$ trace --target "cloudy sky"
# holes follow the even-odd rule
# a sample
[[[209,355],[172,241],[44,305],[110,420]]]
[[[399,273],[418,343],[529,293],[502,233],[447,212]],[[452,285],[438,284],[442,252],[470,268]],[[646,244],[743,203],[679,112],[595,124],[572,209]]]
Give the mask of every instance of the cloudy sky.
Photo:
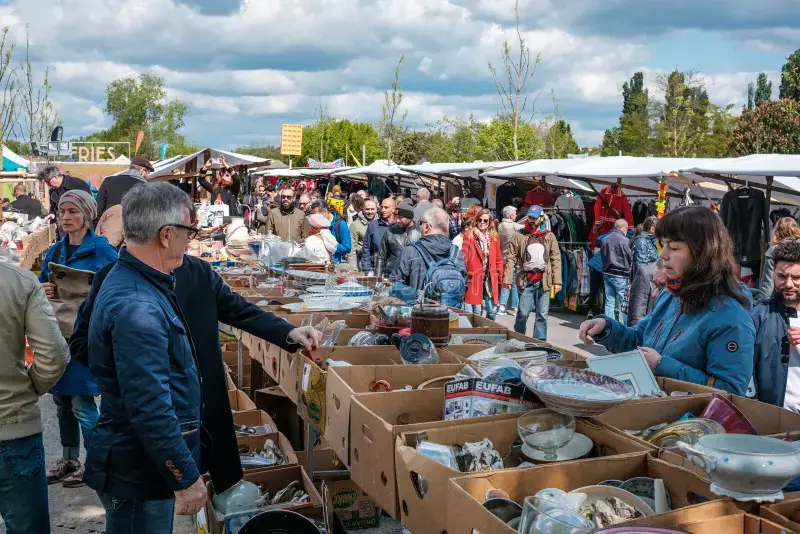
[[[148,71],[165,78],[171,96],[187,101],[191,107],[184,133],[192,142],[221,148],[253,143],[278,143],[281,123],[310,123],[320,103],[332,116],[376,122],[399,56],[407,57],[400,74],[410,124],[420,129],[446,115],[489,118],[500,105],[486,62],[499,62],[502,41],[514,38],[513,0],[103,0],[0,0],[0,24],[10,26],[12,39],[24,44],[25,24],[29,24],[33,58],[38,67],[52,67],[53,98],[64,120],[66,136],[85,135],[111,124],[103,112],[105,85],[115,79]],[[550,90],[554,90],[562,116],[570,122],[580,145],[599,145],[604,130],[616,123],[621,107],[620,86],[637,70],[643,70],[650,82],[657,72],[678,68],[702,72],[713,103],[743,105],[747,83],[764,70],[773,81],[776,98],[783,59],[800,43],[800,11],[791,0],[520,0],[521,27],[532,50],[543,57],[531,89],[542,92],[541,113],[551,113]]]

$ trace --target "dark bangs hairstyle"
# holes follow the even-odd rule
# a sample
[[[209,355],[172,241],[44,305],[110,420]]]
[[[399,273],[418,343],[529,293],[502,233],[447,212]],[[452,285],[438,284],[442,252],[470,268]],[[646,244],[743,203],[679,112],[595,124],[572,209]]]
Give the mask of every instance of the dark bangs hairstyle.
[[[691,262],[684,272],[677,295],[681,300],[685,312],[692,313],[708,306],[713,299],[728,296],[739,302],[745,309],[749,309],[749,304],[743,293],[738,274],[740,270],[733,257],[733,244],[727,229],[723,225],[720,217],[707,208],[699,206],[688,206],[668,212],[656,225],[655,234],[659,240],[667,239],[685,243],[688,247],[691,254]]]

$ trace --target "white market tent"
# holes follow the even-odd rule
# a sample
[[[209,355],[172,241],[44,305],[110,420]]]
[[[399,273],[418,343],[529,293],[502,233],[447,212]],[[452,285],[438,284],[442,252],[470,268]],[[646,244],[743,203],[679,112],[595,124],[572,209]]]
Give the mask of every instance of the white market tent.
[[[216,159],[224,156],[228,164],[232,166],[243,166],[262,165],[270,160],[267,158],[259,157],[236,153],[218,149],[211,148],[207,148],[187,156],[180,156],[159,162],[159,166],[155,166],[155,171],[148,176],[148,181],[157,181],[158,178],[166,179],[165,176],[170,174],[173,170],[178,169],[188,172],[195,172],[203,167],[207,159],[211,158]],[[194,170],[187,170],[187,166],[190,167],[194,166]]]
[[[350,168],[345,170],[336,170],[331,174],[336,177],[361,175],[387,177],[398,176],[411,176],[411,173],[405,171],[395,165],[390,165],[382,161],[377,161],[367,166]]]

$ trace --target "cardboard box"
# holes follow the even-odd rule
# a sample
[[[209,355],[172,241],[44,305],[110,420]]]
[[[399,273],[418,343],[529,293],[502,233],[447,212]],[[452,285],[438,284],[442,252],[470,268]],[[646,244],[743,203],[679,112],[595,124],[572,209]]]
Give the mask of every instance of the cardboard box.
[[[299,464],[309,473],[320,470],[325,471],[336,471],[347,472],[347,469],[343,462],[339,459],[332,449],[328,448],[316,448],[314,451],[314,466],[311,470],[308,459],[308,453],[305,451],[296,451],[296,455],[298,459]]]
[[[705,393],[686,397],[673,397],[652,399],[626,403],[596,417],[595,419],[620,431],[629,430],[642,430],[664,422],[674,422],[687,413],[699,416],[713,396]],[[787,429],[791,431],[800,431],[800,415],[791,411],[754,400],[732,395],[725,395],[750,421],[760,435],[783,437]]]
[[[546,488],[559,488],[568,492],[585,486],[594,485],[608,479],[625,480],[635,477],[661,478],[671,496],[673,508],[678,509],[695,503],[691,500],[698,496],[710,500],[720,499],[710,492],[708,483],[681,468],[651,457],[647,452],[568,462],[529,469],[514,469],[472,474],[454,478],[449,481],[447,512],[447,534],[471,534],[477,531],[482,534],[512,534],[516,532],[482,507],[488,489],[498,488],[507,492],[512,500],[522,503],[526,497]]]
[[[338,481],[326,482],[325,485],[330,493],[334,512],[345,529],[348,531],[380,526],[381,510],[377,503],[356,484],[348,480]]]
[[[323,507],[323,500],[303,468],[298,465],[276,468],[264,471],[245,472],[244,480],[254,483],[269,491],[273,494],[289,485],[293,481],[300,480],[305,491],[309,496],[311,503],[296,503],[283,509],[300,512],[300,510]],[[213,482],[207,482],[208,497],[206,509],[208,522],[212,534],[226,534],[223,523],[217,516],[212,499],[215,494]]]
[[[468,378],[445,383],[445,392],[444,415],[445,420],[467,419],[503,413],[511,413],[530,410],[536,408],[543,408],[544,406],[533,393],[524,386],[512,386],[484,380],[479,378]]]
[[[268,469],[274,469],[299,464],[298,459],[288,439],[281,432],[271,433],[272,434],[253,436],[237,436],[237,442],[240,454],[249,454],[256,450],[264,448],[266,440],[271,439],[277,446],[286,459],[286,463],[279,466],[269,467],[261,467],[248,470],[249,471],[258,471]]]
[[[519,334],[507,329],[507,337],[510,339],[516,339],[528,343],[534,343],[541,347],[553,348],[560,351],[564,357],[563,362],[584,362],[585,358],[582,354],[569,347],[564,347],[545,342]],[[486,345],[477,345],[473,344],[457,345],[450,344],[445,348],[450,352],[462,357],[466,358],[489,347]]]
[[[231,409],[235,412],[254,410],[256,406],[250,398],[243,392],[239,390],[228,391],[229,401]]]
[[[698,534],[716,534],[720,532],[727,534],[779,534],[782,530],[779,524],[751,515],[739,508],[740,504],[727,499],[722,499],[703,504],[683,508],[659,515],[642,518],[617,525],[629,527],[636,526],[659,528],[679,529],[680,531]]]
[[[327,375],[325,411],[325,436],[333,451],[349,466],[350,416],[351,397],[357,393],[371,392],[373,387],[380,381],[387,382],[394,392],[405,389],[407,385],[416,388],[426,381],[441,377],[455,375],[463,366],[459,364],[447,364],[443,365],[397,365],[336,367],[330,368]],[[379,386],[382,392],[383,386]]]
[[[250,426],[263,426],[268,428],[267,434],[271,433],[278,432],[278,428],[271,416],[264,411],[256,409],[257,410],[252,410],[234,413],[233,418],[234,425],[238,427],[243,425]]]
[[[303,419],[311,424],[322,433],[326,431],[327,411],[326,401],[327,371],[321,367],[311,359],[302,355],[298,364],[298,372],[296,386],[298,412]],[[316,357],[328,354],[335,360],[349,363],[354,366],[363,365],[398,365],[402,363],[398,350],[388,347],[344,347],[336,351],[327,352],[328,348],[312,353]]]
[[[385,512],[395,519],[400,518],[397,494],[395,459],[395,440],[403,432],[411,432],[444,425],[458,426],[476,420],[459,420],[444,422],[442,408],[444,401],[444,388],[400,391],[388,395],[384,393],[363,393],[354,395],[351,399],[350,466],[352,480],[367,492]],[[485,417],[486,422],[515,418],[515,413]]]
[[[294,450],[305,450],[305,444],[301,422],[297,412],[296,401],[291,399],[278,387],[260,389],[255,391],[254,401],[258,409],[265,411],[275,422],[280,430],[289,440],[292,444]]]
[[[800,499],[788,499],[781,502],[770,504],[761,505],[760,516],[765,519],[773,522],[792,532],[800,532]]]
[[[299,373],[299,369],[304,357],[299,353],[289,353],[286,351],[281,351],[280,355],[279,374],[278,382],[280,389],[284,391],[291,400],[296,404],[298,396],[297,385],[297,377]]]
[[[517,423],[520,413],[513,418],[500,421],[485,421],[481,418],[459,426],[437,426],[421,432],[413,433],[404,432],[397,438],[396,449],[397,483],[403,524],[412,532],[441,532],[447,529],[447,495],[448,481],[452,478],[465,475],[415,451],[416,442],[422,438],[441,444],[462,446],[466,442],[475,442],[487,437],[503,458],[511,453],[514,441],[518,438]],[[593,440],[595,447],[591,454],[595,456],[606,456],[648,451],[646,447],[609,429],[582,419],[576,419],[576,430]]]

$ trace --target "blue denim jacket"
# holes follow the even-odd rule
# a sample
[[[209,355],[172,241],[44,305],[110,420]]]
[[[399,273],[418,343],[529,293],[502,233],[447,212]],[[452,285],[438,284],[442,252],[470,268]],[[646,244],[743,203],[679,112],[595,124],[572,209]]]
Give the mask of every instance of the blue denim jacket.
[[[596,340],[614,353],[625,352],[643,346],[655,349],[663,358],[654,371],[656,375],[704,385],[713,377],[715,381],[713,387],[743,396],[753,375],[753,355],[755,339],[755,329],[748,310],[731,297],[720,299],[699,311],[691,314],[683,313],[680,299],[669,290],[663,290],[657,298],[653,310],[634,327],[627,327],[605,316],[607,322],[606,329]]]
[[[116,265],[108,275],[97,294],[90,322],[88,340],[89,367],[101,391],[101,414],[93,435],[87,458],[84,479],[89,487],[116,497],[149,500],[170,499],[176,491],[188,488],[199,478],[200,443],[199,438],[202,405],[200,380],[193,343],[174,293],[175,277],[154,270],[123,250]]]

